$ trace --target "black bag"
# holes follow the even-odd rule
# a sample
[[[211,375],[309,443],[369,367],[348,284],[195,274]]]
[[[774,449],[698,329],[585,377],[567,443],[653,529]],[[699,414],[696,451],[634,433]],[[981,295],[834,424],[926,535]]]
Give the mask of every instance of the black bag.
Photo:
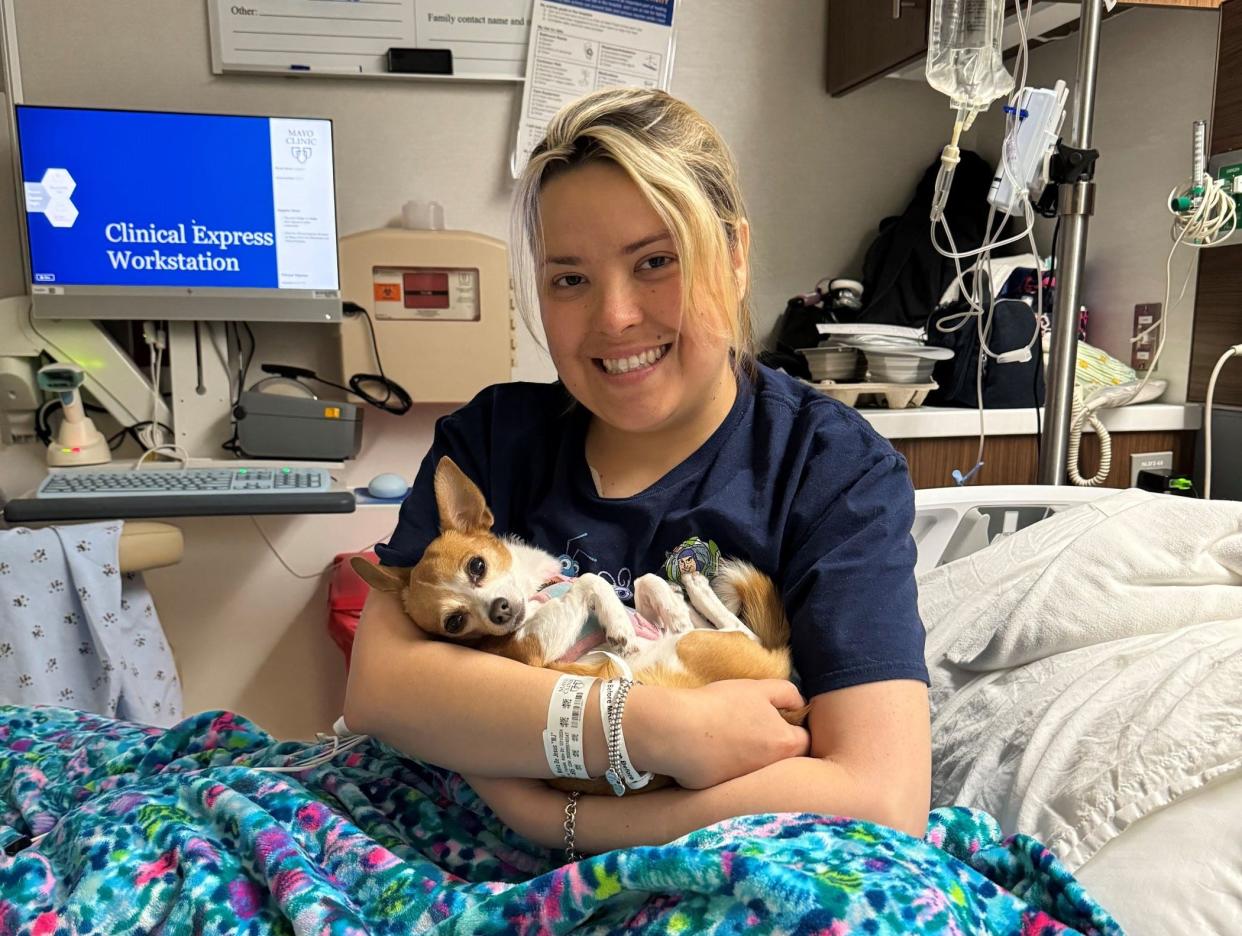
[[[884,219],[879,226],[879,233],[868,249],[864,260],[863,283],[863,309],[850,318],[839,313],[840,320],[923,328],[955,275],[953,261],[938,254],[931,241],[930,211],[939,164],[938,158],[924,174],[911,201],[901,216]],[[962,150],[945,211],[945,218],[959,252],[975,249],[983,243],[989,207],[987,197],[993,178],[992,168],[975,152]],[[948,246],[942,230],[938,234],[942,246]]]
[[[759,362],[775,369],[783,369],[793,376],[807,380],[811,379],[809,367],[804,356],[797,352],[801,349],[817,347],[821,339],[816,326],[834,321],[833,313],[822,304],[808,305],[803,297],[799,296],[789,300],[775,332],[775,351],[761,351],[758,356]]]
[[[928,405],[978,408],[977,377],[978,356],[980,352],[977,320],[971,317],[956,331],[942,332],[936,324],[959,315],[969,307],[963,298],[936,311],[928,325],[928,344],[951,348],[956,353],[952,359],[935,363],[934,377],[939,387],[930,393],[926,401]],[[983,378],[983,403],[985,409],[1005,409],[1038,407],[1044,404],[1045,387],[1041,346],[1037,340],[1030,361],[1001,363],[985,355]],[[994,308],[988,346],[998,354],[1024,347],[1030,342],[1035,325],[1030,305],[1020,299],[999,299]]]

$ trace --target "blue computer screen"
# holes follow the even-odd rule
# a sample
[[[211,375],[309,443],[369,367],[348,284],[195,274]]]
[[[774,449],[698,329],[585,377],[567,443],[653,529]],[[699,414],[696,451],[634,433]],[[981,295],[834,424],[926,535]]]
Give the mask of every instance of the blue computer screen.
[[[198,287],[336,290],[338,278],[331,122],[317,119],[207,115],[18,106],[16,114],[33,285],[38,286]]]

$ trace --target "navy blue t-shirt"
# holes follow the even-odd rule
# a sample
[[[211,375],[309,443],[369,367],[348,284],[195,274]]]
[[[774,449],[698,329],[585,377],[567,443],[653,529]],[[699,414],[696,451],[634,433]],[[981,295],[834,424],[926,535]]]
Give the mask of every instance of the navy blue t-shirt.
[[[778,583],[791,622],[793,659],[805,696],[890,678],[928,681],[914,575],[913,492],[905,461],[857,412],[778,372],[758,365],[754,378],[741,378],[737,399],[723,423],[700,448],[651,487],[629,498],[604,498],[598,494],[584,455],[588,414],[560,384],[510,383],[487,388],[466,406],[437,422],[433,444],[422,464],[389,543],[375,547],[384,565],[414,565],[440,527],[433,489],[434,468],[443,455],[450,456],[481,489],[496,520],[495,532],[515,535],[560,557],[569,574],[600,573],[625,597],[637,576],[662,570],[668,557],[693,538],[716,544],[722,556],[748,560]]]

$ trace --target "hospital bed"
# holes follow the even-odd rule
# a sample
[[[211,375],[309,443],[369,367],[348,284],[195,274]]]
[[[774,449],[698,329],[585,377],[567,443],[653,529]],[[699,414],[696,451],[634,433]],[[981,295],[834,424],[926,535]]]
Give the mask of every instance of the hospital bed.
[[[1000,537],[1014,533],[1059,511],[1115,493],[1113,489],[1090,487],[1027,485],[965,486],[916,490],[916,515],[912,531],[918,551],[916,576],[936,567],[969,555]]]
[[[1162,808],[1140,810],[1085,861],[1066,860],[1085,887],[1135,936],[1186,933],[1242,933],[1242,768],[1224,772],[1196,790],[1176,797]],[[922,589],[927,573],[941,565],[973,555],[981,549],[1070,508],[1119,494],[1109,489],[1039,486],[978,486],[917,491],[913,533],[918,547],[918,570]],[[944,639],[933,641],[930,624],[928,664],[933,671],[933,759],[938,763],[953,752],[945,748],[947,732],[937,731],[936,656],[932,646],[944,646]],[[1221,744],[1242,745],[1242,710],[1221,712],[1226,727]],[[995,808],[995,803],[970,802],[971,797],[940,790],[961,805]],[[994,680],[996,673],[980,672],[973,681]],[[1113,739],[1102,735],[1096,742],[1106,747]],[[1038,829],[1020,830],[1042,838]],[[1049,811],[1062,804],[1049,803]],[[1011,760],[1022,753],[1009,752]]]

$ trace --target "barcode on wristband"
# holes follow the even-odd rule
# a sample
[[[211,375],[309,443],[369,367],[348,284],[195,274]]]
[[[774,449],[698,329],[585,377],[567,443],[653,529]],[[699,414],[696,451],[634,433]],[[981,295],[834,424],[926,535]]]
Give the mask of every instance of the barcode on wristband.
[[[595,679],[565,675],[558,679],[549,702],[547,725],[543,738],[546,759],[553,776],[590,779],[586,769],[582,728],[585,703]]]

